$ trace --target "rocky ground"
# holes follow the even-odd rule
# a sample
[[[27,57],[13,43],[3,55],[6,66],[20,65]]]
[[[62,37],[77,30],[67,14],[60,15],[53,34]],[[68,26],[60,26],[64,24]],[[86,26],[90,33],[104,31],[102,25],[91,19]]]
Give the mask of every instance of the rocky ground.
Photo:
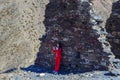
[[[0,74],[0,80],[120,80],[120,76],[118,76],[110,75],[108,71],[94,71],[82,73],[72,73],[64,74],[64,71],[57,75],[53,74],[50,72],[41,72],[41,69],[36,69],[36,72],[22,70],[21,68],[21,70],[17,70],[13,71],[14,72]]]

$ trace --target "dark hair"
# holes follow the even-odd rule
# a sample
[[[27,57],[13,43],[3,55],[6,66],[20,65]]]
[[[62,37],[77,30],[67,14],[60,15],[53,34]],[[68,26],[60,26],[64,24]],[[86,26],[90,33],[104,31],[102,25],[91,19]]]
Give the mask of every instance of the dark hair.
[[[52,44],[55,46],[57,46],[58,43],[60,49],[61,47],[62,49],[62,43],[57,41]]]
[[[62,48],[62,43],[60,42],[58,42],[59,46],[59,48]]]

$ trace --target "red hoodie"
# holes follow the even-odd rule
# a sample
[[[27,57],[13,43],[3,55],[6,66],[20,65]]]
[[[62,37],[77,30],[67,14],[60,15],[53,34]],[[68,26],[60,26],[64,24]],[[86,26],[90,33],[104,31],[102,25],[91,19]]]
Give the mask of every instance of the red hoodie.
[[[62,58],[62,52],[61,54],[62,50],[61,48],[55,49],[57,48],[54,48],[52,49],[55,54],[55,57],[58,58]]]

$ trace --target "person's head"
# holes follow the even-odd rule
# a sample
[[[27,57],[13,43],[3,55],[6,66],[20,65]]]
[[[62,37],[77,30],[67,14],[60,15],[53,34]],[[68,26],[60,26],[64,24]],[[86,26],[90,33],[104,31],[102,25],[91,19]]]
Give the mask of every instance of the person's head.
[[[53,46],[55,47],[62,48],[61,42],[55,41],[57,42],[54,42]]]
[[[56,45],[56,47],[58,47],[59,49],[60,46],[58,42]]]

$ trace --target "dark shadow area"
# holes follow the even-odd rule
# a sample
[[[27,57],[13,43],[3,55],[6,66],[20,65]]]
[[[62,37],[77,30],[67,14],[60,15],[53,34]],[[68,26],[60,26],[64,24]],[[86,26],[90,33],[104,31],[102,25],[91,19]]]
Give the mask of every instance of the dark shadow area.
[[[34,65],[32,65],[26,68],[20,68],[22,69],[20,70],[27,71],[38,73],[44,73],[45,72],[50,73],[51,71],[51,70],[43,67],[39,67]]]
[[[109,73],[107,73],[103,75],[107,76],[117,76],[115,74]]]
[[[24,71],[25,71],[29,72],[27,71],[38,73],[47,73],[54,74],[52,73],[53,69],[52,71],[51,69],[38,66],[34,65],[32,65],[26,68],[19,68]],[[84,70],[75,71],[63,70],[59,70],[61,71],[57,74],[65,75],[72,74],[70,73],[75,74],[88,72],[92,72],[94,70],[88,70],[84,69]]]
[[[7,70],[2,73],[10,73],[15,71],[16,69],[17,71],[17,68],[14,68]]]
[[[112,45],[111,49],[114,54],[116,58],[120,59],[120,0],[118,1],[113,3],[112,8],[112,12],[109,18],[106,23],[106,29],[109,34],[108,33],[107,39],[110,43],[111,47]]]

